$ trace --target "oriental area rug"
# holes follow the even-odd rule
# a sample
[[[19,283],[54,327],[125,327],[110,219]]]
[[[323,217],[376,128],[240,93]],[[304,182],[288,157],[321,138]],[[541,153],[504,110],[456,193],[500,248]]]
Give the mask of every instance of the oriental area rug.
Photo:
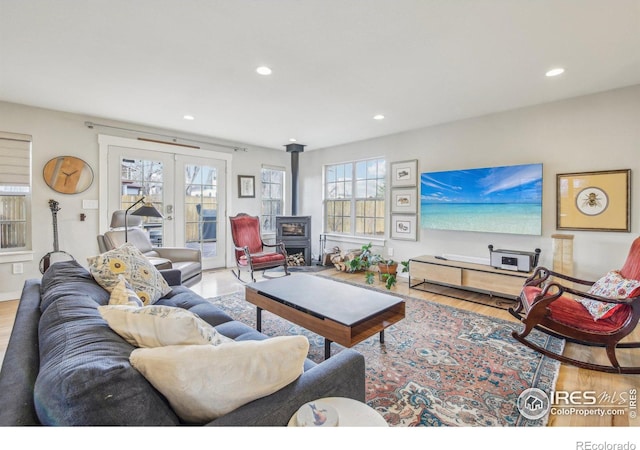
[[[536,387],[548,393],[554,389],[559,369],[560,363],[539,354],[519,343],[511,335],[513,330],[520,330],[522,325],[421,299],[398,295],[406,301],[406,318],[385,330],[385,344],[380,344],[378,334],[352,347],[365,356],[366,374],[366,403],[381,413],[390,426],[545,426],[549,417],[531,421],[520,415],[516,406],[518,397],[525,389]],[[309,358],[318,363],[324,359],[324,338],[264,310],[262,316],[262,332],[268,336],[306,335],[310,343]],[[235,319],[255,328],[256,314],[255,307],[244,300],[244,291],[208,299]],[[529,337],[538,344],[558,353],[562,352],[565,341],[550,337],[534,330]],[[345,348],[332,343],[332,356]]]

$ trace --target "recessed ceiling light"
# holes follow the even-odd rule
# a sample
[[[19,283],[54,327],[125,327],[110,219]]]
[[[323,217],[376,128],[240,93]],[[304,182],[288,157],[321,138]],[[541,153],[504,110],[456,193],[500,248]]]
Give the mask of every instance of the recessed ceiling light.
[[[289,141],[291,142],[295,142],[298,141],[294,138],[290,138]]]
[[[273,72],[272,71],[269,67],[265,66],[261,66],[256,69],[256,71],[257,73],[263,75],[269,75]]]
[[[192,115],[185,115],[182,117],[186,120],[195,120],[195,117]]]
[[[548,77],[554,77],[562,74],[563,72],[564,74],[565,69],[561,68],[555,68],[548,71],[547,71],[545,75]]]
[[[382,120],[386,117],[384,115],[380,114],[373,116],[373,119],[378,120]]]

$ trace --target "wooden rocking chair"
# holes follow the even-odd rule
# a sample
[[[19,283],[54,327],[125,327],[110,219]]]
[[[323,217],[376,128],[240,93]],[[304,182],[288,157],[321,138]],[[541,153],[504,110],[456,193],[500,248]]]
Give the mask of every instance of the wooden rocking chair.
[[[252,281],[255,282],[254,271],[259,270],[265,270],[279,267],[283,267],[285,275],[289,275],[287,261],[287,255],[285,247],[283,243],[269,244],[264,243],[261,237],[261,230],[259,217],[251,216],[244,213],[241,213],[235,216],[230,217],[231,231],[234,247],[234,252],[237,268],[237,272],[232,270],[232,272],[239,280],[244,282],[241,278],[241,272],[248,271]],[[274,252],[265,252],[265,247],[274,248]]]
[[[616,348],[640,348],[640,342],[619,342],[634,331],[640,318],[640,257],[640,237],[633,242],[626,262],[619,271],[614,271],[596,282],[577,279],[542,267],[537,268],[525,283],[516,309],[510,308],[510,313],[522,321],[525,326],[521,333],[513,332],[513,337],[523,344],[553,359],[583,368],[610,373],[633,374],[640,374],[640,366],[630,367],[621,367],[616,356]],[[553,336],[575,343],[592,346],[604,347],[611,365],[594,364],[554,353],[531,342],[525,338],[534,328]],[[596,294],[607,290],[607,283],[611,283],[611,288],[615,290],[615,295],[605,296]],[[574,288],[574,285],[591,286],[588,292]],[[595,320],[594,314],[601,317]]]

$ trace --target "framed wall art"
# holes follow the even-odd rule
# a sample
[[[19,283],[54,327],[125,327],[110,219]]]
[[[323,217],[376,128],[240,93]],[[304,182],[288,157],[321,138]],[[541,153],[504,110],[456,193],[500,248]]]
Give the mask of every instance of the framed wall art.
[[[255,176],[238,175],[238,186],[239,198],[255,198]]]
[[[391,214],[391,238],[395,239],[417,241],[417,215],[397,214]]]
[[[630,169],[620,170],[557,174],[557,229],[599,231],[613,231],[630,232]]]
[[[390,164],[391,172],[391,187],[402,187],[417,186],[417,182],[418,160],[413,160],[393,162]]]
[[[390,199],[391,203],[391,213],[417,213],[418,209],[418,199],[417,188],[393,188],[391,191],[391,195]]]
[[[449,170],[434,172],[421,172],[420,177],[420,224],[422,229],[429,229],[531,235],[542,235],[542,221],[543,167],[542,163]]]
[[[47,162],[43,170],[43,176],[45,181],[48,186],[57,192],[65,194],[77,194],[85,191],[93,184],[94,174],[92,168],[83,160],[79,158],[71,156],[59,156]]]

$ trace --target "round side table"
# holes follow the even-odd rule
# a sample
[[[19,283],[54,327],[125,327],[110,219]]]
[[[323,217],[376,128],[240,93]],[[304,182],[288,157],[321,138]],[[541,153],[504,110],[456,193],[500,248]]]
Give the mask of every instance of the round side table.
[[[380,413],[366,404],[349,398],[339,397],[325,397],[317,400],[334,407],[337,410],[339,419],[338,424],[339,427],[387,427],[388,424]],[[294,414],[287,425],[293,427],[297,426],[296,415]]]

